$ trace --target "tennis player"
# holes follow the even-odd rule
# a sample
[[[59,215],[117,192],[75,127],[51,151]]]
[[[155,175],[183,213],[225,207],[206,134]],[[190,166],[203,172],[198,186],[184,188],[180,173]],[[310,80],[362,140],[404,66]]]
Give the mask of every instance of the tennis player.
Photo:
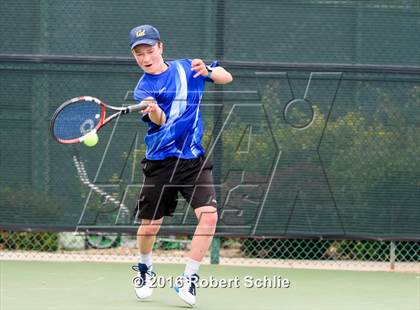
[[[140,299],[148,298],[152,293],[151,281],[155,275],[152,262],[152,249],[158,232],[165,216],[172,216],[176,208],[178,192],[182,195],[194,210],[197,218],[197,223],[185,269],[175,289],[180,298],[189,305],[194,305],[196,301],[196,283],[199,278],[197,274],[200,264],[212,241],[217,221],[216,199],[212,176],[212,164],[205,156],[205,151],[201,144],[203,128],[200,110],[200,104],[206,81],[224,85],[232,81],[232,75],[219,65],[217,61],[207,65],[200,59],[185,59],[166,62],[163,58],[163,44],[157,29],[149,25],[134,27],[129,33],[129,42],[132,53],[138,65],[144,72],[134,91],[134,99],[139,102],[148,102],[148,108],[143,111],[143,120],[148,124],[148,132],[145,138],[146,148],[146,157],[142,161],[144,176],[144,185],[140,192],[135,212],[136,219],[141,223],[138,230],[137,239],[140,255],[138,264],[132,268],[138,272],[135,287],[136,296]]]

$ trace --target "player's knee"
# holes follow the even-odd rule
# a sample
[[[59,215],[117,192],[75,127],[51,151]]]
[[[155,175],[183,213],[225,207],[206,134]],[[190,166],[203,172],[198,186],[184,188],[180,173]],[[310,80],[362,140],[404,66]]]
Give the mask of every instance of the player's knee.
[[[160,228],[161,223],[160,222],[152,221],[142,221],[142,223],[140,227],[139,228],[139,232],[141,235],[148,236],[153,236],[157,234]]]
[[[144,236],[153,236],[157,234],[159,230],[160,227],[159,227],[152,225],[144,225],[146,226],[141,226],[139,232],[140,230],[140,234]]]
[[[211,227],[212,227],[216,226],[218,218],[217,213],[218,212],[212,212],[210,213],[202,213],[200,219],[199,223],[204,226]]]

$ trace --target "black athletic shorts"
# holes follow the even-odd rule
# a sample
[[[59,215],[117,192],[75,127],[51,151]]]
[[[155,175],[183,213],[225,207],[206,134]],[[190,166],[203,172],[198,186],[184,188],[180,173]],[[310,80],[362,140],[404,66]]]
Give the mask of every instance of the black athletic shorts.
[[[143,159],[142,164],[144,176],[143,186],[140,192],[136,207],[133,214],[136,220],[145,219],[159,219],[165,216],[172,216],[176,208],[178,191],[190,205],[194,209],[204,206],[212,206],[216,207],[216,196],[213,182],[212,169],[213,166],[210,160],[203,156],[195,159],[181,159],[174,157],[167,158],[163,160],[151,160]]]

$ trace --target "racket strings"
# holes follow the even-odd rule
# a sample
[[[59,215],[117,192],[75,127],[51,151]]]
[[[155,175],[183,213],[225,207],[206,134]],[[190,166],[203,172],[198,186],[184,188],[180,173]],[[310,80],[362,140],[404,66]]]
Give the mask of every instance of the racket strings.
[[[53,133],[56,138],[63,140],[77,139],[85,135],[97,127],[101,120],[101,107],[96,102],[92,101],[80,100],[81,101],[72,102],[61,109],[56,116],[53,127]]]

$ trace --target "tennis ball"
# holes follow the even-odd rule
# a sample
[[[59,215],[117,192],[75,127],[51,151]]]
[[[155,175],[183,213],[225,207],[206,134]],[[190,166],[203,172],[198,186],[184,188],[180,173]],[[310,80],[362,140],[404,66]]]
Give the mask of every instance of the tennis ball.
[[[95,132],[91,132],[86,135],[84,141],[83,141],[86,146],[91,147],[95,146],[98,142],[98,136]]]

